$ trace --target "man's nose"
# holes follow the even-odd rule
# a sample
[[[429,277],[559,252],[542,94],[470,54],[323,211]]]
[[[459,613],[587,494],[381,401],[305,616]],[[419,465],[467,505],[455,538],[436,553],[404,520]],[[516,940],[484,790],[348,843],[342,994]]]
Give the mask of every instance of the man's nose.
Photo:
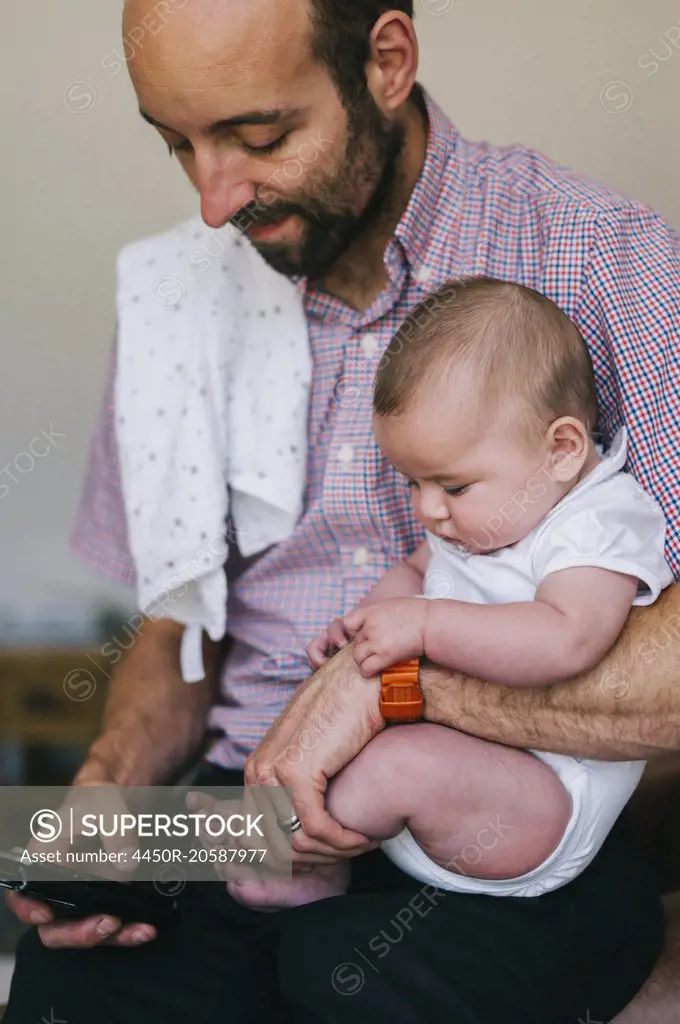
[[[240,209],[256,199],[256,185],[245,177],[245,168],[244,161],[238,157],[211,154],[196,162],[196,179],[195,184],[200,194],[202,218],[207,225],[216,229],[222,228]]]

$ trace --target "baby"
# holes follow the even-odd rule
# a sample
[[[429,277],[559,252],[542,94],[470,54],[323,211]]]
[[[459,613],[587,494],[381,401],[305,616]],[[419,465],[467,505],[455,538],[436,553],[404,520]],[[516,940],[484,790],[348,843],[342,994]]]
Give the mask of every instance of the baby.
[[[373,428],[378,446],[410,487],[415,515],[425,528],[426,538],[405,562],[389,571],[357,606],[310,643],[306,651],[314,669],[351,639],[360,673],[369,679],[396,662],[418,657],[499,685],[547,688],[595,667],[618,638],[632,605],[650,605],[673,579],[664,559],[665,521],[659,505],[625,472],[626,434],[622,428],[605,456],[592,441],[597,411],[593,371],[586,345],[573,322],[547,298],[523,286],[481,278],[451,283],[421,304],[393,338],[380,363],[375,386]],[[595,856],[643,773],[644,762],[598,762],[561,754],[509,749],[431,722],[386,728],[329,783],[326,808],[342,825],[381,841],[383,851],[409,875],[443,889],[511,896],[536,896],[564,885],[582,871]],[[342,892],[348,886],[350,866],[344,863],[297,874],[287,883],[230,883],[232,895],[252,905],[295,905]]]

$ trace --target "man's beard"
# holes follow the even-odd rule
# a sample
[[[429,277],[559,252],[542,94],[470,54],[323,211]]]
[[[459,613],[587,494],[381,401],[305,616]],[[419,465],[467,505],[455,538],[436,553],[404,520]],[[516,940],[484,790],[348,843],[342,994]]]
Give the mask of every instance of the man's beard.
[[[299,276],[319,280],[359,236],[366,235],[390,209],[400,168],[400,160],[404,147],[404,131],[403,126],[387,121],[370,95],[366,95],[348,106],[348,143],[340,168],[319,181],[308,194],[301,193],[299,202],[285,201],[272,203],[254,202],[243,208],[231,220],[232,224],[243,231],[248,227],[263,227],[280,222],[287,216],[296,215],[306,228],[301,243],[252,242],[265,260],[276,270],[289,277]],[[362,210],[357,211],[352,201],[357,194],[365,194],[368,187],[370,195]]]

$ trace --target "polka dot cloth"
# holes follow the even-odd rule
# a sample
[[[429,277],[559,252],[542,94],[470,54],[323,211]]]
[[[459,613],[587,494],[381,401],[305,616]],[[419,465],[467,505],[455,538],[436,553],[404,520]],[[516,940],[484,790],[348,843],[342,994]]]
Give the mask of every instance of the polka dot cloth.
[[[115,387],[116,430],[130,546],[136,565],[139,608],[147,614],[167,617],[197,628],[185,632],[183,667],[186,680],[202,678],[199,635],[203,628],[217,641],[226,631],[226,521],[230,514],[241,555],[251,556],[290,536],[301,514],[305,483],[311,359],[307,327],[299,292],[291,282],[271,269],[246,240],[230,227],[215,232],[195,218],[162,235],[130,244],[119,253],[117,301],[119,354]]]

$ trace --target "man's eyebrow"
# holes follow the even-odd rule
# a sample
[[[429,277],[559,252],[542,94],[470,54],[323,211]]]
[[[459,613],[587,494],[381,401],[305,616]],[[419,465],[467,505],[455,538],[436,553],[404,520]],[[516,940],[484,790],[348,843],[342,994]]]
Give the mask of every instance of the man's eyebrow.
[[[211,134],[216,134],[228,128],[243,125],[274,125],[301,112],[300,108],[288,107],[265,111],[259,110],[245,112],[230,118],[220,120],[210,125],[207,131]],[[177,134],[181,134],[174,129],[158,121],[140,107],[139,111],[142,118],[154,127]]]

